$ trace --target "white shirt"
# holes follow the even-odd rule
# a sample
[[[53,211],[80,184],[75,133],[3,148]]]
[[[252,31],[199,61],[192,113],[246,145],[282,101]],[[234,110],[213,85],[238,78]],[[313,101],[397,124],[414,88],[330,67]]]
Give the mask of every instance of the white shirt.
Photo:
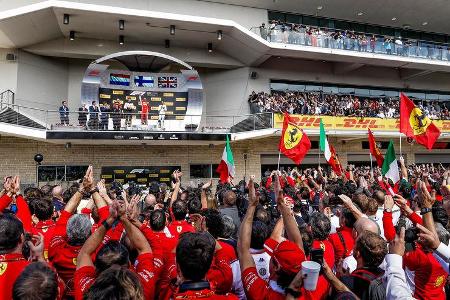
[[[167,110],[167,108],[165,104],[164,105],[160,105],[158,106],[158,110],[160,115],[165,115],[165,113]]]
[[[405,273],[402,267],[402,257],[396,254],[388,254],[385,258],[386,264],[386,268],[384,276],[383,281],[386,286],[386,299],[393,300],[407,300],[414,299],[411,291],[408,286],[406,282]]]

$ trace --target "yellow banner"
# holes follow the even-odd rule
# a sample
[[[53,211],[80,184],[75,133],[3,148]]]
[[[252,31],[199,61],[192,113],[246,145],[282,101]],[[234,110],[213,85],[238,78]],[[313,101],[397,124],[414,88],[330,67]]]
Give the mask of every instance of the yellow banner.
[[[399,119],[364,118],[352,117],[317,116],[303,115],[291,115],[292,119],[302,128],[307,129],[319,129],[321,118],[327,130],[342,130],[357,131],[366,130],[369,128],[375,131],[399,131]],[[450,120],[433,120],[434,124],[443,132],[450,132]],[[274,114],[274,128],[283,128],[283,114]]]

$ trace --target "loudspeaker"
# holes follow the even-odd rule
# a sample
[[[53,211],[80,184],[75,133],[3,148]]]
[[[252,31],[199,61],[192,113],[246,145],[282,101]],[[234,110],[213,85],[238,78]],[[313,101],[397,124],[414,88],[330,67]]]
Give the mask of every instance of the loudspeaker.
[[[6,60],[9,61],[15,61],[16,59],[16,55],[12,53],[7,53],[6,56]]]
[[[252,79],[256,79],[258,77],[258,73],[254,71],[253,70],[250,74],[250,78]]]

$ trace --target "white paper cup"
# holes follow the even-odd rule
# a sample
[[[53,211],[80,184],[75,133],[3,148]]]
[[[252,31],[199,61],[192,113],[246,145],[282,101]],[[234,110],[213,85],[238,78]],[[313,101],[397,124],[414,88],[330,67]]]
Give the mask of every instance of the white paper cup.
[[[306,278],[303,279],[303,282],[305,290],[311,291],[315,291],[316,289],[318,279],[321,267],[319,263],[312,261],[305,261],[301,263],[303,277],[304,276],[306,275]]]

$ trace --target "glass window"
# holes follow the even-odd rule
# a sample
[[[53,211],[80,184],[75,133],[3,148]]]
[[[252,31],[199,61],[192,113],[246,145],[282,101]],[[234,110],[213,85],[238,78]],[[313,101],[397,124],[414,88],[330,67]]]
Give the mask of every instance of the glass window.
[[[301,24],[302,22],[302,16],[298,15],[291,14],[287,14],[286,17],[286,22],[290,23]]]
[[[270,88],[272,89],[270,90],[280,91],[284,91],[288,90],[289,86],[288,84],[284,83],[271,83]]]
[[[335,25],[336,29],[345,30],[351,30],[351,28],[350,23],[342,21],[335,21]]]
[[[323,92],[329,94],[337,94],[339,93],[339,89],[338,87],[330,86],[324,86],[323,88]]]
[[[344,94],[354,94],[355,90],[354,88],[346,87],[340,87],[339,89],[339,93]]]
[[[191,164],[190,167],[190,177],[193,178],[210,178],[211,172],[211,165],[209,164]]]
[[[66,181],[75,181],[79,179],[82,179],[86,172],[88,166],[66,166]]]
[[[300,85],[290,84],[288,88],[289,90],[296,91],[305,91],[305,85]]]
[[[360,96],[370,96],[370,92],[369,89],[360,89],[356,88],[355,91],[355,95]]]
[[[282,22],[285,22],[286,20],[286,15],[283,13],[270,11],[268,14],[269,20],[274,20]]]
[[[362,24],[358,24],[354,23],[352,25],[352,30],[356,31],[354,32],[358,32],[363,33],[361,32],[366,32],[366,28],[365,28],[366,26]]]
[[[376,34],[380,34],[380,28],[376,26],[368,25],[366,27],[366,31],[367,33]]]
[[[305,87],[305,91],[322,91],[322,88],[324,87],[317,85],[306,85]]]
[[[319,26],[319,19],[315,17],[308,16],[304,16],[303,19],[303,24],[313,26]]]
[[[380,29],[380,33],[381,35],[394,36],[394,30],[393,28],[381,27]]]
[[[191,164],[190,167],[190,177],[193,178],[209,178],[213,177],[214,178],[218,178],[220,174],[219,175],[216,171],[218,166],[218,164]]]

